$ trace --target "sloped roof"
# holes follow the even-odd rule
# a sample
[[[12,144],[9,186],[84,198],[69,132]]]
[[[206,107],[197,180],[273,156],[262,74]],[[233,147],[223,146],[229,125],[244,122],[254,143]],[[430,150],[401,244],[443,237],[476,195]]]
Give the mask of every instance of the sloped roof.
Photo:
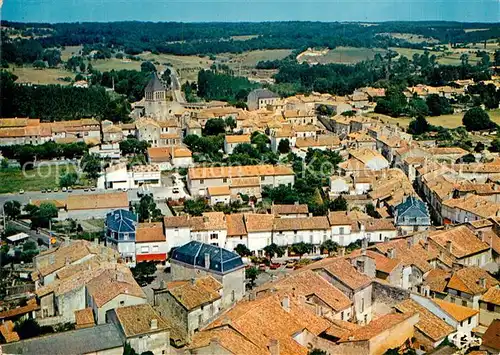
[[[480,299],[481,301],[491,303],[500,306],[500,288],[496,287],[491,287]]]
[[[227,273],[243,267],[243,263],[241,257],[237,254],[226,249],[196,241],[192,241],[174,250],[171,261],[177,261],[191,266],[197,268],[207,268],[214,272],[221,273]],[[210,265],[205,265],[205,255],[208,254],[210,259]]]
[[[152,76],[147,85],[146,86],[145,91],[148,92],[161,91],[165,91],[166,89],[165,87],[159,78],[156,72],[152,74]]]
[[[254,96],[258,99],[275,98],[279,98],[279,95],[278,95],[271,91],[267,89],[256,89],[249,93],[251,94],[248,95],[256,95]]]
[[[195,279],[195,280],[186,282],[175,287],[170,286],[167,291],[185,308],[189,311],[193,309],[208,303],[211,303],[221,298],[219,291],[223,286],[211,276],[206,276],[206,277]]]
[[[443,248],[447,248],[447,243],[449,240],[452,244],[451,254],[457,258],[461,258],[487,250],[490,248],[488,244],[482,241],[465,225],[462,225],[457,227],[445,230],[431,232],[429,238]]]
[[[500,351],[500,319],[495,319],[490,325],[486,331],[482,338],[482,345]]]
[[[475,310],[471,308],[459,305],[436,298],[437,299],[432,299],[436,304],[453,318],[460,322],[475,315],[479,313],[479,310]]]
[[[407,197],[405,201],[401,203],[396,206],[396,211],[398,218],[403,216],[414,217],[430,217],[430,215],[427,206],[423,201],[412,195],[412,196]]]
[[[106,215],[106,224],[107,228],[115,232],[133,233],[135,230],[137,222],[137,215],[130,211],[123,209],[119,209],[111,212]]]
[[[447,287],[450,288],[474,295],[479,294],[485,293],[490,287],[500,284],[497,280],[490,275],[487,271],[475,266],[467,267],[454,272],[449,281]],[[480,278],[484,278],[485,280],[486,287],[482,287],[480,283]]]
[[[136,305],[123,307],[119,307],[114,310],[126,337],[130,337],[147,334],[147,333],[163,331],[169,328],[168,324],[153,308],[150,304],[140,304]],[[157,328],[151,330],[151,320],[157,320]]]
[[[336,258],[328,260],[323,263],[318,263],[312,264],[312,269],[323,269],[335,278],[348,287],[354,290],[367,286],[371,283],[371,279],[366,275],[359,272],[352,266],[350,262],[343,258]]]

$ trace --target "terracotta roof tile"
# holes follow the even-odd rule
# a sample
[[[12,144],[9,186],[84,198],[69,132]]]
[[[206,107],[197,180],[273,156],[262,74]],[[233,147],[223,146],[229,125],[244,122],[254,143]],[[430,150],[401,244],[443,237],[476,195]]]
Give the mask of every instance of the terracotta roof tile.
[[[496,287],[492,287],[481,297],[480,301],[491,303],[500,306],[500,288]]]
[[[400,314],[387,314],[371,321],[369,324],[362,327],[352,332],[347,336],[341,339],[340,342],[347,342],[354,341],[369,340],[383,332],[390,329],[397,327],[401,323],[414,315],[414,313],[404,313]]]
[[[306,204],[292,204],[290,205],[273,205],[271,209],[271,214],[278,215],[299,214],[308,214],[309,210],[308,209],[308,205]]]
[[[168,289],[168,292],[185,308],[189,311],[205,304],[211,303],[221,298],[219,291],[223,286],[211,276],[207,276],[202,278],[197,279],[192,282],[188,282],[173,288]]]
[[[129,205],[128,197],[126,192],[119,192],[115,193],[96,194],[80,195],[72,195],[68,196],[67,203],[67,207],[68,211],[80,210],[101,209],[111,209],[124,208],[128,209]]]
[[[287,175],[294,175],[293,171],[290,167],[275,165],[277,166],[267,165],[252,165],[248,166],[241,166],[219,167],[203,167],[189,168],[188,173],[188,177],[193,180],[198,179],[209,179],[225,177],[226,178],[234,178],[255,177],[264,176]]]
[[[239,143],[237,144],[246,143],[250,143],[250,135],[226,135],[225,137],[225,141],[230,144],[232,144]]]
[[[451,275],[451,273],[447,271],[440,269],[432,269],[427,275],[424,280],[423,284],[429,286],[431,291],[442,293],[445,293],[445,290]]]
[[[231,193],[229,187],[230,186],[224,185],[222,186],[214,186],[208,187],[208,194],[211,196],[229,196]]]
[[[247,235],[246,227],[245,226],[244,215],[240,213],[238,214],[234,214],[226,215],[227,227],[227,236],[229,237],[234,236],[238,236]]]
[[[451,241],[452,245],[451,254],[457,258],[461,258],[484,251],[489,250],[489,245],[478,238],[475,235],[467,226],[463,225],[451,229],[432,232],[430,233],[429,238],[443,248],[447,248],[447,242]]]
[[[343,258],[334,258],[332,259],[326,259],[322,262],[313,263],[311,266],[314,269],[323,269],[348,287],[354,290],[367,286],[371,283],[371,279],[366,275],[359,272],[353,267],[349,261]]]
[[[261,232],[272,231],[275,217],[271,214],[245,214],[245,222],[246,228],[248,232]]]
[[[450,288],[474,295],[481,294],[485,293],[489,288],[500,284],[500,282],[494,278],[486,271],[478,267],[473,266],[469,267],[466,267],[455,272],[454,272],[449,281],[447,287]],[[482,287],[479,279],[484,278],[486,287]]]
[[[452,317],[456,320],[460,322],[473,316],[480,312],[477,310],[459,305],[436,298],[432,300],[442,309]]]
[[[235,355],[246,355],[250,354],[255,355],[268,355],[267,349],[259,347],[237,331],[227,326],[216,328],[195,333],[189,346],[189,349],[197,349],[207,347],[214,341],[216,341],[225,349],[226,349]]]
[[[136,243],[157,242],[165,242],[166,238],[164,234],[163,224],[160,222],[153,223],[138,223],[136,231]]]
[[[482,345],[489,348],[500,351],[500,319],[495,319],[490,325],[486,331],[482,338]]]
[[[324,216],[313,216],[315,217],[292,218],[275,218],[273,227],[273,231],[281,231],[304,230],[327,230],[331,227],[328,222],[328,218]]]
[[[399,311],[405,313],[415,313],[415,312],[419,314],[419,321],[415,327],[423,333],[434,341],[437,341],[442,339],[448,335],[454,332],[454,328],[425,308],[413,300],[409,299],[396,305],[395,308]]]
[[[78,310],[75,311],[75,317],[76,329],[79,329],[94,326],[95,324],[94,316],[93,311],[91,307],[89,307],[84,309]]]
[[[169,228],[188,227],[190,226],[190,220],[189,216],[168,216],[164,218],[164,224],[165,228]]]
[[[156,332],[165,331],[169,329],[168,323],[148,304],[142,304],[115,308],[116,315],[126,337],[128,338]],[[151,329],[151,321],[156,319],[156,329]]]

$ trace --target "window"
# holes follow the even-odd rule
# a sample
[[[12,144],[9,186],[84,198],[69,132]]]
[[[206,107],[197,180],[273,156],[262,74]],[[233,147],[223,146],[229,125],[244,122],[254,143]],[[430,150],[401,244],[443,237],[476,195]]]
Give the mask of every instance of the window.
[[[356,262],[358,271],[362,273],[364,273],[365,269],[365,265],[364,261],[360,260],[357,260]]]
[[[235,300],[235,292],[233,289],[231,292],[231,302],[234,302]]]
[[[339,229],[339,233],[340,235],[344,235],[345,231],[344,232],[344,227],[340,227]]]
[[[120,301],[120,306],[124,306],[125,302],[126,301]]]
[[[468,320],[468,321],[469,326],[472,322],[472,318],[471,316]]]
[[[261,176],[261,181],[264,181],[265,180],[265,176]]]
[[[210,235],[210,239],[218,239],[218,234],[216,233],[211,233]]]
[[[127,240],[129,239],[129,233],[125,233],[123,234],[124,238],[122,239]]]
[[[495,305],[492,303],[487,303],[487,311],[494,312],[495,310]]]
[[[204,179],[200,179],[200,184],[204,184]]]
[[[467,301],[466,300],[462,300],[462,306],[467,307]]]
[[[364,312],[365,305],[365,301],[364,298],[362,298],[361,303],[361,312]]]
[[[159,250],[159,246],[158,245],[154,245],[152,248],[153,253],[154,252],[158,252]]]
[[[141,246],[141,253],[148,253],[149,251],[149,246]]]
[[[223,178],[223,183],[227,183],[227,178]]]
[[[198,325],[200,326],[203,322],[203,316],[201,313],[198,317]]]

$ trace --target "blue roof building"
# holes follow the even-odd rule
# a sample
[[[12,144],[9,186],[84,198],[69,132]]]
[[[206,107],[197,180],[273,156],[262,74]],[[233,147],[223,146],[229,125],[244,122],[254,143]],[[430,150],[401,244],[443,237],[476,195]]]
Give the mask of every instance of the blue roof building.
[[[404,231],[410,232],[414,231],[425,230],[431,225],[431,220],[429,211],[427,205],[421,200],[415,196],[408,196],[405,200],[395,207],[394,215],[395,219],[395,225]]]
[[[136,229],[138,221],[137,215],[125,209],[119,209],[111,212],[106,215],[105,225],[106,241],[116,248],[122,257],[129,266],[135,266],[135,249]]]
[[[226,249],[216,246],[195,241],[192,241],[180,247],[175,249],[171,257],[171,261],[176,261],[190,266],[194,268],[198,268],[221,274],[225,274],[243,267],[243,261],[239,255]]]

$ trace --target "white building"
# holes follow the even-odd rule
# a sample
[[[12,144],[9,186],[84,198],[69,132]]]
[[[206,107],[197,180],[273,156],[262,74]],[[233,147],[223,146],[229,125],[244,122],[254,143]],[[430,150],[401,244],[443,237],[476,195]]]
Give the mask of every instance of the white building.
[[[229,155],[232,154],[235,147],[240,144],[251,144],[250,135],[226,135],[224,139],[224,152]]]
[[[148,261],[165,262],[169,251],[169,247],[164,234],[163,226],[161,222],[157,222],[153,223],[139,223],[137,226],[135,244],[136,262]]]
[[[98,189],[123,189],[138,188],[142,186],[157,187],[161,186],[161,173],[160,166],[156,164],[148,165],[137,165],[132,167],[132,170],[127,170],[127,166],[126,163],[121,163],[112,166],[106,169],[105,173],[98,178],[97,185]]]

